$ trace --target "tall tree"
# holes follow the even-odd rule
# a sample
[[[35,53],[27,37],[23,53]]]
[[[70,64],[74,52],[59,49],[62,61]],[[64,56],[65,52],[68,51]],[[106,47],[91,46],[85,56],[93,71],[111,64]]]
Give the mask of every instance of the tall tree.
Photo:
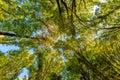
[[[7,79],[10,80],[18,79],[19,75],[21,74],[23,69],[25,68],[29,71],[28,76],[28,80],[102,80],[119,80],[120,72],[120,33],[119,17],[120,17],[119,13],[120,7],[119,0],[110,1],[112,0],[1,0],[0,3],[0,44],[6,45],[6,46],[10,45],[14,45],[20,48],[19,49],[10,51],[6,54],[1,51],[0,54],[0,79],[5,80]],[[32,51],[34,53],[31,53],[31,49]]]

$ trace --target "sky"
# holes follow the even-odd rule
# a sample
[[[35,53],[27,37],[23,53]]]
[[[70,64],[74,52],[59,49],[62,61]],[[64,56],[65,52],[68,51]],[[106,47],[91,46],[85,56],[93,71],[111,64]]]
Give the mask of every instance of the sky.
[[[18,46],[12,45],[7,46],[7,45],[0,44],[0,51],[4,53],[8,53],[8,51],[13,50],[18,50],[20,48]]]

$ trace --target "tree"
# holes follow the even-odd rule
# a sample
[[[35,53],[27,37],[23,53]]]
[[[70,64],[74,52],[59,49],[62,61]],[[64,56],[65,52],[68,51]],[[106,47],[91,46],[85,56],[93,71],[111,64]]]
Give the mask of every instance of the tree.
[[[7,55],[1,52],[0,54],[1,60],[0,58],[1,63],[0,68],[0,79],[5,79],[11,80],[18,79],[19,74],[21,74],[22,69],[25,68],[29,70],[28,76],[29,74],[28,80],[86,80],[115,80],[113,79],[119,80],[120,72],[120,43],[120,36],[119,17],[120,17],[119,13],[120,5],[119,6],[120,1],[118,0],[115,1],[107,0],[105,2],[94,0],[36,0],[0,0],[0,12],[3,14],[0,14],[0,43],[4,45],[14,45],[20,48],[17,50],[13,50],[9,51]],[[30,53],[30,50],[33,50],[33,54]]]

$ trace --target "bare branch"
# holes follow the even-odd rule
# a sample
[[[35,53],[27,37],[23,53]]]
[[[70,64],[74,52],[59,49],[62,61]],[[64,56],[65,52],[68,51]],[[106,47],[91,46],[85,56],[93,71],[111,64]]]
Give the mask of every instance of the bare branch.
[[[98,28],[101,29],[120,29],[120,27],[111,27],[109,28]]]
[[[14,33],[4,32],[0,31],[0,35],[8,36],[11,37],[15,37],[24,38],[36,40],[42,39],[43,40],[47,40],[43,37],[40,38],[28,36],[23,36],[23,37]]]
[[[68,15],[68,9],[67,5],[64,0],[61,0],[62,3],[66,9]]]
[[[60,17],[62,14],[60,5],[59,0],[56,0],[59,11]]]

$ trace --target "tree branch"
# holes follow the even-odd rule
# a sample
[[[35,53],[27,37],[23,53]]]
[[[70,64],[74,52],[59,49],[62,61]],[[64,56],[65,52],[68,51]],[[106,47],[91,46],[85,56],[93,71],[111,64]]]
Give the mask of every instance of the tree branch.
[[[108,16],[113,13],[120,8],[120,5],[116,7],[111,11],[104,15],[98,16],[98,18],[102,18],[100,19],[105,18]]]
[[[60,18],[62,14],[60,5],[59,0],[56,0],[59,12],[60,16]]]
[[[120,29],[120,27],[111,27],[109,28],[98,28],[101,29]]]
[[[25,38],[29,39],[38,40],[43,39],[41,40],[46,40],[46,38],[42,37],[40,38],[36,37],[24,36],[23,37],[14,33],[12,33],[4,32],[0,31],[0,35],[6,36],[13,37]]]
[[[0,31],[0,35],[9,36],[13,37],[16,36],[17,36],[17,35],[13,33],[1,32]]]
[[[75,50],[76,54],[76,55],[80,61],[81,61],[86,65],[87,65],[89,69],[90,69],[96,74],[100,77],[101,77],[102,80],[108,80],[110,79],[101,72],[89,61],[79,52]]]

